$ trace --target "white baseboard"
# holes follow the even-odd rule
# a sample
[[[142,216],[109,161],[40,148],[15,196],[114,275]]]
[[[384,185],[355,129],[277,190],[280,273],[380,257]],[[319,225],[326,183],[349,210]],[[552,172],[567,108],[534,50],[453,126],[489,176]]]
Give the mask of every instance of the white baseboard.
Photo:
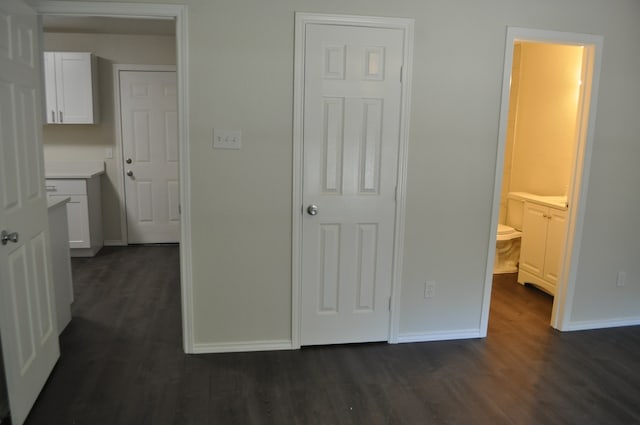
[[[569,324],[565,330],[570,331],[591,330],[596,329],[611,328],[616,327],[635,326],[640,325],[640,317],[631,317],[633,318],[617,319],[604,320],[586,321],[578,321],[569,323]]]
[[[105,240],[104,242],[104,246],[125,246],[128,244],[126,244],[121,240]]]
[[[398,343],[407,343],[420,342],[437,341],[454,340],[463,339],[482,338],[483,336],[479,329],[461,329],[463,330],[443,331],[424,332],[422,333],[418,332],[408,333],[402,333],[398,335]]]
[[[292,341],[288,340],[272,340],[270,341],[255,341],[239,342],[194,344],[193,351],[194,354],[215,353],[242,352],[259,351],[293,350]]]

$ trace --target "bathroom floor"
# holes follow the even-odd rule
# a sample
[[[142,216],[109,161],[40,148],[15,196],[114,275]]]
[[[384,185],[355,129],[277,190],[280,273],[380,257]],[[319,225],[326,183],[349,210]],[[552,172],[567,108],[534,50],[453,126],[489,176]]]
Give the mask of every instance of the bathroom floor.
[[[548,332],[553,304],[553,297],[532,285],[522,285],[517,282],[517,273],[508,274],[493,274],[492,300],[489,320],[488,335],[491,336],[492,332],[504,332],[507,328],[513,328],[520,334],[528,335],[530,337],[538,337]]]

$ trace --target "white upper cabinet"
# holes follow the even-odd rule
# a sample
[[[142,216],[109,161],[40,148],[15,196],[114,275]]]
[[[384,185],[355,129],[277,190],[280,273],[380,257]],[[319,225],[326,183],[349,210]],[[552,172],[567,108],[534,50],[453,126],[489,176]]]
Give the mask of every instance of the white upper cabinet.
[[[97,99],[97,60],[93,54],[82,52],[44,52],[44,59],[46,107],[46,123],[51,124],[94,124],[99,122],[99,113]]]

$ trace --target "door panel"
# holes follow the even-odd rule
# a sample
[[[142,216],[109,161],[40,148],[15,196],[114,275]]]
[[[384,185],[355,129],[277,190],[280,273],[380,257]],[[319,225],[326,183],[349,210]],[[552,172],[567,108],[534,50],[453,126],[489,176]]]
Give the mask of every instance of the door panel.
[[[176,76],[174,72],[120,71],[121,118],[124,159],[124,169],[131,172],[131,176],[125,175],[125,192],[129,243],[155,243],[178,242],[180,221],[179,212],[177,101]],[[127,159],[132,160],[129,165]]]
[[[44,170],[41,139],[39,50],[37,44],[37,25],[35,13],[20,0],[3,0],[0,4],[0,139],[1,180],[0,185],[0,230],[17,233],[17,238],[0,246],[0,331],[2,335],[2,346],[12,420],[13,425],[22,424],[48,377],[59,355],[58,334],[54,314],[49,233],[43,174]]]
[[[562,262],[562,254],[564,250],[564,246],[566,223],[566,211],[559,211],[549,207],[548,228],[546,242],[545,265],[543,278],[556,285],[558,280],[560,269]]]
[[[311,24],[307,28],[305,43],[305,63],[303,164],[302,298],[301,345],[388,340],[389,335],[389,299],[391,291],[399,136],[403,34],[400,30]],[[306,207],[313,204],[319,207],[318,215],[308,215]]]
[[[520,266],[526,270],[539,276],[543,275],[546,245],[545,245],[548,221],[546,216],[548,208],[529,203],[525,204],[523,219],[523,234],[521,248],[521,262]]]

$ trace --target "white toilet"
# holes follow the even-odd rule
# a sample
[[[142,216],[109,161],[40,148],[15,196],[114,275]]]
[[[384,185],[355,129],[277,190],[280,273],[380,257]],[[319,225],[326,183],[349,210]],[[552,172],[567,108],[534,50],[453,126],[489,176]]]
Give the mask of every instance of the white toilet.
[[[518,272],[518,265],[520,254],[520,247],[522,223],[523,205],[523,201],[519,199],[507,199],[507,224],[498,224],[496,242],[496,250],[494,264],[494,274],[514,273]]]

